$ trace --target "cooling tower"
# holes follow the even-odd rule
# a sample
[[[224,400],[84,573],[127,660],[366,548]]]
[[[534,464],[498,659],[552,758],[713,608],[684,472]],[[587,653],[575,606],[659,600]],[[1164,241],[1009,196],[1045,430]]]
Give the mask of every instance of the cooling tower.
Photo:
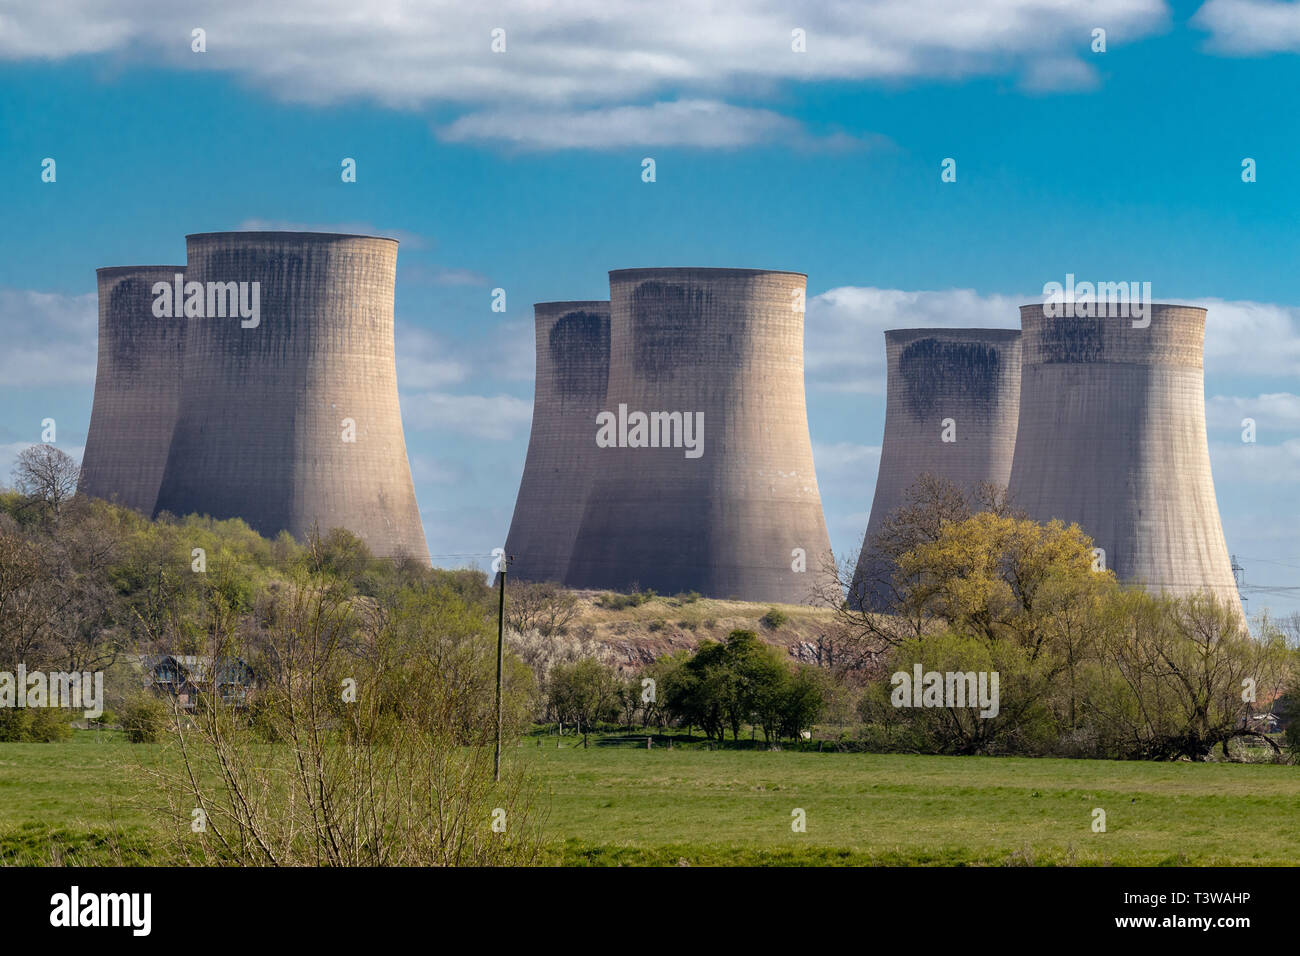
[[[694,591],[710,596],[768,602],[804,602],[829,545],[811,453],[803,386],[804,274],[756,270],[680,268],[611,271],[611,343],[609,389],[601,421],[588,425],[595,448],[595,481],[588,498],[566,579],[571,586],[624,590],[636,585],[666,594]]]
[[[394,293],[397,241],[372,237],[292,232],[234,232],[187,236],[187,282],[204,283],[207,316],[188,318],[180,409],[156,511],[241,518],[266,537],[285,530],[301,541],[311,528],[344,527],[361,537],[375,554],[429,560],[405,448],[397,392],[394,356]],[[247,319],[232,306],[236,293],[242,304],[260,302],[260,315]]]
[[[854,606],[869,610],[887,610],[891,605],[893,564],[875,550],[874,543],[890,514],[907,503],[907,492],[924,473],[948,480],[970,495],[984,482],[1007,487],[1015,448],[1021,381],[1021,333],[1013,329],[898,329],[885,332],[887,367],[886,419],[877,480],[866,534],[850,594]]]
[[[1151,304],[1148,328],[1135,328],[1133,318],[1048,318],[1042,305],[1021,306],[1024,363],[1018,436],[1010,486],[1014,504],[1035,519],[1077,522],[1105,552],[1107,564],[1120,579],[1179,595],[1208,588],[1240,613],[1240,603],[1221,526],[1209,460],[1204,407],[1203,368],[1204,308]]]
[[[156,318],[152,312],[154,282],[172,283],[185,266],[128,266],[98,269],[98,361],[93,406],[79,482],[79,493],[114,501],[148,515],[152,515],[165,467],[178,405],[185,330],[183,319]]]
[[[532,423],[528,450],[505,551],[514,559],[509,571],[525,581],[564,581],[595,470],[602,462],[594,441],[595,419],[604,406],[609,369],[610,305],[607,301],[537,303],[535,307],[536,349],[536,376]]]

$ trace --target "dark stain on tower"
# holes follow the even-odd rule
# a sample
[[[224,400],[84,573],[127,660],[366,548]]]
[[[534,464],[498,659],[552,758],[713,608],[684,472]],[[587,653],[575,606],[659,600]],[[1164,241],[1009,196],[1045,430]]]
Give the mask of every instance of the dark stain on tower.
[[[1036,361],[1044,363],[1095,363],[1106,352],[1106,320],[1096,317],[1048,318],[1044,320],[1034,345]]]
[[[950,482],[969,495],[985,483],[1006,487],[1011,474],[1019,414],[1022,354],[1019,330],[938,328],[886,331],[887,393],[885,422],[877,480],[868,523],[849,598],[854,607],[883,612],[891,607],[894,565],[875,547],[889,516],[908,503],[910,491],[924,474]],[[944,418],[954,420],[954,441],[945,440]]]
[[[575,399],[604,396],[607,386],[609,346],[609,317],[606,302],[604,312],[578,310],[567,312],[558,319],[546,335],[555,377],[555,387],[563,397]]]
[[[941,396],[978,415],[985,414],[988,404],[996,400],[1001,379],[1001,354],[999,349],[980,342],[955,342],[929,337],[910,342],[899,355],[899,371],[906,388],[906,403],[916,418],[929,418],[935,410]]]
[[[677,363],[693,359],[697,351],[700,331],[696,316],[707,313],[711,308],[710,290],[676,282],[651,280],[641,283],[633,290],[630,303],[635,332],[634,347],[634,364],[637,372],[654,380],[672,373]]]
[[[564,582],[587,495],[600,463],[595,442],[596,416],[604,407],[609,371],[610,321],[608,301],[535,303],[536,374],[530,439],[513,516],[505,544],[513,562],[509,572],[523,580]]]

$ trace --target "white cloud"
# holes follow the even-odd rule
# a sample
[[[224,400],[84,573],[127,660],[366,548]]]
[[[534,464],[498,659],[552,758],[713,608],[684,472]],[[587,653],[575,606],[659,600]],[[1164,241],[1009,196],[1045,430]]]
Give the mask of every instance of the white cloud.
[[[1019,328],[1019,306],[1042,300],[1042,295],[981,295],[971,290],[913,291],[846,286],[833,289],[809,299],[807,313],[806,360],[809,388],[883,395],[885,381],[884,330],[896,328],[945,327]],[[1300,377],[1300,308],[1276,304],[1214,299],[1185,300],[1156,297],[1164,302],[1199,306],[1207,309],[1204,356],[1207,377],[1238,376]]]
[[[1216,299],[1188,300],[1188,304],[1207,308],[1205,354],[1205,366],[1208,374],[1239,373],[1252,376],[1267,375],[1300,376],[1300,309],[1290,306],[1244,301],[1228,301]]]
[[[812,144],[799,122],[768,110],[737,107],[715,100],[682,100],[642,106],[622,106],[581,110],[530,110],[512,109],[466,115],[437,131],[443,141],[498,143],[521,149],[550,150],[638,146],[727,148],[782,141],[789,145]]]
[[[1209,0],[1197,12],[1190,22],[1194,26],[1210,33],[1209,48],[1215,52],[1232,55],[1249,55],[1300,51],[1300,7],[1293,3],[1284,3],[1273,0]]]
[[[0,18],[0,60],[45,59],[112,53],[119,62],[194,70],[228,71],[286,100],[323,103],[362,99],[405,110],[443,104],[517,109],[526,104],[563,108],[643,102],[648,98],[753,96],[788,82],[1013,76],[1032,86],[1093,82],[1089,46],[1093,27],[1104,24],[1112,47],[1164,29],[1170,18],[1165,0],[1097,0],[1083,5],[1059,0],[835,0],[794,9],[782,0],[742,0],[705,6],[690,0],[620,3],[603,0],[505,0],[489,7],[452,0],[374,0],[361,6],[350,0],[225,0],[200,12],[163,0],[120,0],[109,8],[95,0],[49,0],[40,4],[13,4]],[[206,29],[208,53],[191,53],[189,35],[197,24]],[[452,130],[494,129],[489,113]],[[506,52],[491,52],[491,30],[506,30]],[[797,28],[806,31],[806,52],[793,53],[791,34]],[[577,135],[591,138],[589,127],[578,123]]]
[[[1030,62],[1022,81],[1023,88],[1036,92],[1082,91],[1096,88],[1099,82],[1096,69],[1090,64],[1069,56],[1046,56]]]
[[[885,383],[884,331],[897,328],[960,327],[1019,328],[1019,305],[1031,301],[1029,297],[982,296],[971,290],[909,291],[861,287],[837,287],[807,300],[805,362],[809,387],[830,391],[883,395]]]
[[[881,450],[880,445],[865,445],[849,442],[838,442],[829,444],[813,442],[813,455],[819,483],[843,479],[860,483],[866,476],[873,479],[878,469]]]
[[[4,348],[0,350],[0,387],[33,387],[63,385],[89,386],[94,384],[97,362],[98,310],[96,293],[70,295],[22,290],[0,289],[0,329],[4,330]]]
[[[467,480],[468,474],[463,464],[453,460],[449,462],[413,452],[410,456],[410,464],[413,480],[416,485],[428,484],[445,485],[461,484]]]
[[[1300,395],[1288,393],[1271,393],[1255,396],[1234,396],[1216,395],[1206,400],[1207,425],[1211,428],[1240,429],[1242,420],[1249,417],[1255,420],[1257,428],[1257,439],[1262,440],[1283,430],[1293,433],[1300,428]]]
[[[462,382],[469,376],[470,369],[464,361],[451,355],[449,346],[437,336],[425,329],[399,322],[395,331],[397,380],[399,387],[434,389]]]
[[[398,387],[414,390],[438,390],[470,379],[515,382],[532,382],[535,372],[534,330],[532,321],[508,320],[496,325],[489,339],[475,341],[451,340],[422,327],[399,320],[395,332]]]
[[[438,392],[403,394],[400,399],[404,425],[408,430],[452,432],[476,438],[496,440],[507,440],[526,432],[531,422],[532,402],[503,394],[492,396],[450,394]]]
[[[1210,442],[1210,452],[1216,488],[1232,487],[1238,483],[1263,484],[1285,484],[1289,486],[1286,498],[1293,508],[1295,503],[1294,495],[1289,492],[1300,479],[1300,438],[1293,438],[1277,444],[1230,442]]]

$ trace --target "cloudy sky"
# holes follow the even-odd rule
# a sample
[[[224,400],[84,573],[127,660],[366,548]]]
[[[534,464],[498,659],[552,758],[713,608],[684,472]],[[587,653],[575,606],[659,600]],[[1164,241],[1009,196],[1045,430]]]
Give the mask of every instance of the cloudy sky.
[[[1206,395],[1212,462],[1229,548],[1246,568],[1250,611],[1300,609],[1300,558],[1300,298],[1294,267],[1300,242],[1300,127],[1291,118],[1300,69],[1300,7],[1270,0],[1213,0],[1200,6],[1145,0],[888,0],[884,2],[546,2],[462,3],[231,0],[195,6],[160,0],[0,2],[0,478],[49,416],[58,420],[58,445],[79,456],[89,419],[95,367],[95,267],[184,260],[185,233],[254,227],[377,233],[399,238],[397,353],[404,423],[430,549],[442,565],[500,546],[510,520],[531,418],[532,302],[607,297],[608,269],[692,264],[808,272],[807,387],[813,442],[832,541],[838,552],[853,552],[866,525],[883,427],[883,330],[935,325],[1017,326],[1016,308],[1071,272],[1081,279],[1151,281],[1154,299],[1207,306]],[[1257,444],[1241,443],[1241,418],[1258,421]],[[341,158],[357,160],[357,183],[340,182]],[[41,182],[43,158],[57,159],[57,183]],[[490,310],[494,287],[507,289],[507,312]],[[940,182],[944,159],[956,159],[957,182]],[[655,158],[657,182],[641,181],[643,158]],[[1243,159],[1256,160],[1257,182],[1242,182]],[[205,30],[206,52],[193,51],[193,30]],[[1105,52],[1093,52],[1095,30],[1105,30]]]

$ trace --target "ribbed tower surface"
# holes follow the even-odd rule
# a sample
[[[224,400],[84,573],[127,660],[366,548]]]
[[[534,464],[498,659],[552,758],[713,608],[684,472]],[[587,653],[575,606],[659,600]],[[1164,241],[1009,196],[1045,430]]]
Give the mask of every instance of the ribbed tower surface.
[[[509,572],[524,580],[565,582],[586,499],[601,459],[594,441],[596,416],[604,407],[609,371],[610,337],[610,305],[609,301],[543,302],[535,304],[536,352],[536,375],[532,422],[527,456],[505,550],[514,559]]]
[[[1206,311],[1202,308],[1152,304],[1147,328],[1134,328],[1132,318],[1048,318],[1042,305],[1021,306],[1024,364],[1018,434],[1010,487],[1013,503],[1035,519],[1077,522],[1105,552],[1107,565],[1122,580],[1178,595],[1209,589],[1240,613],[1241,608],[1222,529],[1211,472],[1204,411],[1203,348]]]
[[[881,457],[868,526],[850,594],[854,606],[870,610],[887,610],[891,604],[890,580],[894,568],[873,546],[888,516],[907,503],[907,492],[926,473],[952,482],[969,495],[983,483],[1007,487],[1015,448],[1021,384],[1021,334],[1018,330],[930,328],[886,331],[887,381],[886,417]]]
[[[799,603],[806,601],[829,544],[814,468],[805,405],[803,373],[804,274],[756,270],[676,268],[611,271],[611,358],[606,411],[657,412],[704,413],[702,455],[688,459],[682,447],[597,448],[595,476],[566,578],[573,587],[625,589],[635,585],[665,593],[696,591],[709,596],[757,601]]]
[[[427,563],[429,558],[415,497],[403,435],[395,374],[393,313],[397,242],[391,239],[315,233],[239,232],[188,235],[187,282],[260,282],[261,317],[257,328],[243,328],[239,317],[188,319],[180,412],[156,511],[242,518],[263,535],[274,536],[284,529],[301,541],[315,524],[322,532],[341,526],[360,536],[377,556],[410,556]],[[355,424],[355,441],[344,441],[349,420]]]
[[[118,266],[97,270],[98,300],[98,362],[92,413],[78,486],[79,493],[114,501],[148,515],[152,515],[166,463],[178,405],[185,330],[184,320],[153,317],[153,283],[164,282],[171,288],[178,273],[183,274],[186,266]]]

